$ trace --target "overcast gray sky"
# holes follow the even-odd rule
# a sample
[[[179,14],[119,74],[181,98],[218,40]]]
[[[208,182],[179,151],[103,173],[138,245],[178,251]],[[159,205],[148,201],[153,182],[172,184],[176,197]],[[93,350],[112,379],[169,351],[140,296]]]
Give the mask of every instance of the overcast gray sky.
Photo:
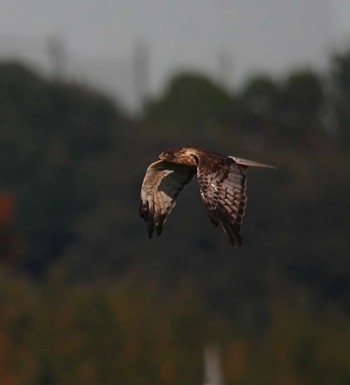
[[[218,67],[218,53],[228,52],[233,58],[232,77],[235,81],[256,70],[280,71],[288,67],[309,63],[316,64],[325,59],[331,42],[337,37],[350,33],[350,0],[142,0],[0,0],[0,49],[4,37],[25,37],[33,40],[46,38],[51,35],[60,36],[66,44],[68,52],[93,57],[122,57],[131,56],[136,43],[141,40],[147,41],[151,49],[151,77],[153,90],[158,88],[172,72],[184,67],[194,67],[214,72]]]

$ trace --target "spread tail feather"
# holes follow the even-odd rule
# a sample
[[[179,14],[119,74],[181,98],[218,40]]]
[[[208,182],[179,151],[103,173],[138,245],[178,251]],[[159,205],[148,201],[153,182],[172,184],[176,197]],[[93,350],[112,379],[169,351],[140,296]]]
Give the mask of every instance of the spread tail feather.
[[[229,156],[229,158],[233,159],[237,164],[242,166],[249,167],[265,168],[276,169],[276,167],[271,165],[266,164],[250,160],[239,158],[233,156]]]

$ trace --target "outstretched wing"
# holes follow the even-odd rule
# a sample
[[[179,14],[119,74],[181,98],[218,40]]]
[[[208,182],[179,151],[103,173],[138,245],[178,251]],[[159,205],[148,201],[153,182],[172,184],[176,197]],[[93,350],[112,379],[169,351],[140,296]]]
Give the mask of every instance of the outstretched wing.
[[[211,220],[215,226],[221,225],[228,237],[232,246],[238,245],[242,245],[241,227],[246,205],[247,198],[246,193],[246,176],[244,168],[239,166],[236,162],[229,158],[216,159],[211,162],[210,157],[208,160],[199,162],[198,170],[197,174],[202,201],[207,209]]]
[[[175,206],[178,195],[183,188],[192,178],[195,172],[195,168],[159,160],[151,164],[147,170],[141,187],[140,206],[140,215],[148,224],[148,235],[151,238],[155,230],[160,236],[164,224],[173,207]]]

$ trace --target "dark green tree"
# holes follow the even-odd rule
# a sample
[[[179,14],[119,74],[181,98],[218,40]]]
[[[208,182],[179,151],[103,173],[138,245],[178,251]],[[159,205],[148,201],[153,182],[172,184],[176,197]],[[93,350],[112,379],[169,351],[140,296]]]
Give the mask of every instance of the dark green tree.
[[[20,64],[11,62],[0,64],[0,111],[2,118],[2,127],[0,135],[0,159],[3,166],[0,172],[0,184],[2,189],[12,191],[17,203],[17,222],[24,240],[24,266],[38,273],[63,251],[71,240],[73,221],[92,207],[94,194],[93,186],[86,172],[86,165],[116,148],[116,130],[121,127],[121,114],[110,100],[97,93],[79,85],[46,80]]]
[[[171,79],[163,95],[158,99],[149,104],[146,109],[146,117],[149,121],[157,123],[166,127],[178,127],[182,130],[186,130],[199,132],[209,127],[226,127],[231,125],[233,121],[234,111],[234,104],[232,96],[220,86],[207,77],[196,73],[182,73]]]
[[[286,131],[286,139],[299,145],[305,144],[310,145],[318,136],[322,136],[323,125],[322,120],[322,116],[325,106],[325,93],[321,78],[317,73],[308,70],[304,71],[298,71],[290,74],[282,85],[282,90],[280,104],[280,118],[282,129]]]
[[[350,145],[350,112],[349,108],[350,98],[350,49],[349,51],[334,55],[331,60],[331,85],[330,94],[332,113],[332,126],[342,146],[349,147]]]
[[[271,138],[276,132],[278,124],[278,120],[280,93],[279,84],[268,76],[261,75],[250,79],[237,96],[237,110],[235,118],[237,122],[237,128],[241,130],[243,134],[258,136],[267,138]]]

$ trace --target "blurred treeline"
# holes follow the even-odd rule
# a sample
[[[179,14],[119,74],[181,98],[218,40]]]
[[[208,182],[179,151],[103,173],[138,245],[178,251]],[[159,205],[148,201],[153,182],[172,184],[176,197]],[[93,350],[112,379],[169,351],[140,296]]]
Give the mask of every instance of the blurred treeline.
[[[197,72],[176,74],[157,98],[145,101],[142,116],[130,116],[105,96],[85,86],[57,80],[47,80],[20,63],[0,63],[0,188],[0,381],[2,385],[177,384],[203,384],[203,348],[212,342],[220,346],[225,384],[245,385],[274,384],[341,385],[350,384],[350,52],[331,57],[328,74],[301,68],[278,79],[267,75],[256,76],[234,91]],[[186,187],[160,238],[148,241],[145,225],[138,216],[139,189],[147,164],[156,159],[160,150],[177,145],[193,145],[276,165],[279,170],[249,170],[248,206],[243,229],[243,248],[232,250],[222,231],[213,229],[201,203],[196,182]]]

